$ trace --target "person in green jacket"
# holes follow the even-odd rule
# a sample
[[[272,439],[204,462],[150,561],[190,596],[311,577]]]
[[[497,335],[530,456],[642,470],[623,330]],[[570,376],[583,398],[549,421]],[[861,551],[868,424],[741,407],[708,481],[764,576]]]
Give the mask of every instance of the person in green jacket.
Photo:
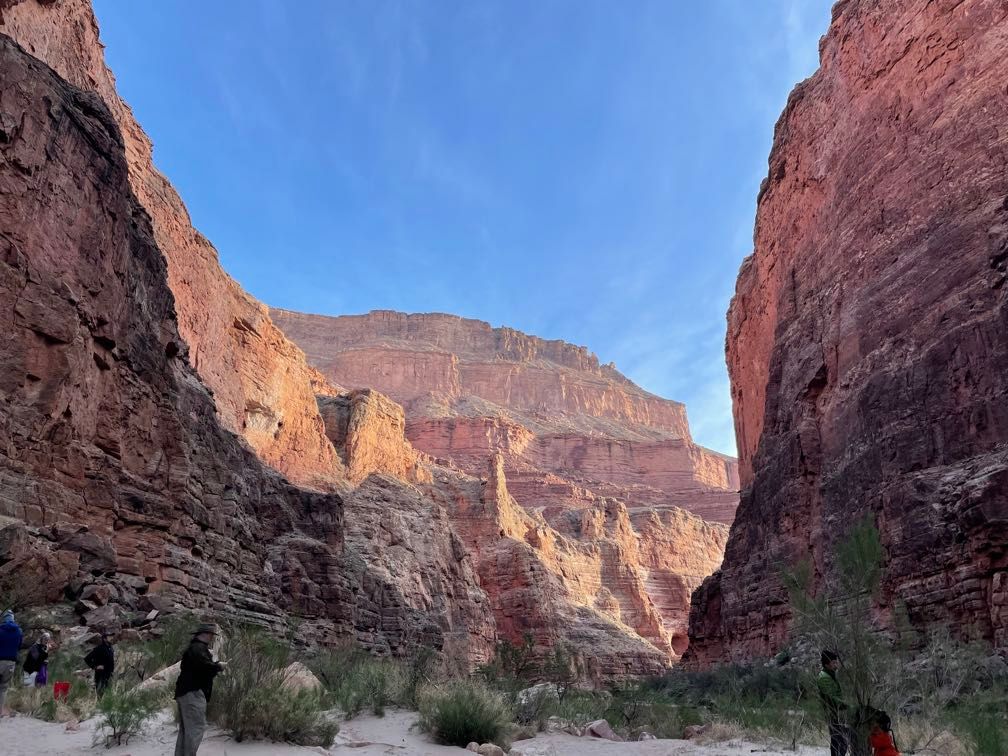
[[[821,659],[822,669],[817,678],[817,687],[827,718],[830,737],[830,756],[847,756],[849,744],[848,728],[845,722],[844,712],[848,709],[848,705],[844,702],[841,687],[837,679],[836,674],[840,666],[840,656],[832,650],[824,649],[821,653]]]

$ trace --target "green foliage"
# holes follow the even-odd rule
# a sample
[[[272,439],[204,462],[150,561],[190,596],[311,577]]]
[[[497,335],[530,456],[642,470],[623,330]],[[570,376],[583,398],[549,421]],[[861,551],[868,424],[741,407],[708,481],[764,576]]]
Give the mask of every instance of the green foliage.
[[[106,748],[127,744],[162,707],[164,702],[161,696],[155,691],[143,691],[117,684],[107,689],[97,705],[99,718],[96,734],[96,742],[103,740]]]
[[[407,665],[396,661],[374,658],[358,647],[347,645],[324,651],[309,660],[309,666],[322,682],[331,697],[347,718],[353,718],[366,709],[379,716],[383,715],[386,707],[393,704],[408,706],[415,704],[416,692],[423,678],[424,661],[414,659]]]
[[[969,742],[975,754],[1008,753],[1006,718],[1003,702],[1008,696],[1007,667],[985,645],[955,642],[945,630],[924,638],[912,628],[905,605],[894,606],[894,638],[891,644],[871,621],[873,603],[877,597],[884,552],[877,528],[869,517],[857,522],[835,551],[834,589],[813,592],[813,568],[806,560],[783,574],[796,620],[796,633],[819,648],[829,648],[839,652],[842,662],[838,677],[849,704],[848,719],[854,733],[851,744],[851,756],[866,756],[870,751],[867,741],[871,708],[884,709],[896,720],[896,732],[906,732],[923,753],[939,740],[950,753],[957,738]],[[985,706],[985,701],[998,701],[991,707]]]
[[[420,707],[420,727],[442,743],[464,747],[470,742],[496,742],[503,747],[502,740],[510,721],[510,713],[502,696],[483,683],[475,680],[454,680],[441,685],[422,688],[418,695]]]
[[[183,613],[165,618],[158,623],[159,634],[142,643],[130,644],[120,644],[118,669],[136,682],[142,681],[163,669],[177,663],[180,659],[191,638],[193,629],[200,622],[194,615]]]
[[[835,549],[836,573],[834,586],[817,594],[813,589],[813,569],[806,559],[781,576],[788,590],[798,633],[813,641],[817,648],[834,650],[840,654],[842,666],[838,676],[849,700],[848,723],[852,729],[851,756],[868,756],[867,736],[870,725],[868,712],[875,708],[885,709],[890,705],[880,685],[883,670],[879,662],[887,656],[887,647],[871,621],[873,603],[879,588],[884,552],[878,530],[870,516],[866,516],[854,524],[847,536]]]
[[[574,648],[567,644],[557,644],[551,650],[544,660],[542,667],[542,677],[556,686],[557,697],[561,706],[569,690],[578,684],[584,678],[584,666],[580,656]]]
[[[954,729],[971,746],[972,756],[1003,756],[1008,753],[1008,717],[1002,700],[999,712],[987,710],[983,708],[963,707],[957,710],[950,716]]]
[[[525,679],[532,670],[534,658],[534,640],[532,635],[526,631],[520,644],[516,644],[506,639],[499,641],[496,647],[494,660],[480,668],[480,672],[485,679],[492,684],[498,681],[519,681]]]
[[[230,733],[239,742],[246,739],[264,739],[330,747],[339,728],[324,716],[324,699],[320,690],[298,690],[290,684],[287,668],[293,661],[292,649],[257,629],[238,627],[227,632],[221,655],[228,664],[226,671],[216,678],[212,697],[208,705],[208,719]]]

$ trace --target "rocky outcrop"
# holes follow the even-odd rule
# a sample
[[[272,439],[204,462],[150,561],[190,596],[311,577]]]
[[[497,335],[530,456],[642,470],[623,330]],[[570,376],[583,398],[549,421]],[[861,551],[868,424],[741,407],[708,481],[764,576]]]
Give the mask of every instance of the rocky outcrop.
[[[675,497],[678,505],[691,510],[690,493],[696,493],[699,507],[708,515],[727,524],[734,513],[732,494],[738,487],[736,460],[700,447],[692,441],[684,406],[645,392],[583,348],[557,341],[546,341],[508,329],[447,315],[411,315],[382,311],[362,316],[328,317],[272,310],[274,321],[305,350],[311,362],[330,380],[351,387],[373,386],[406,407],[406,434],[414,447],[435,459],[448,460],[474,475],[480,475],[489,457],[502,452],[509,474],[533,469],[575,479],[587,486],[645,487],[650,501]],[[713,491],[728,494],[711,506],[707,494]]]
[[[318,375],[307,366],[303,354],[272,324],[266,307],[244,292],[221,268],[214,247],[192,227],[186,208],[169,182],[152,166],[152,144],[116,91],[114,78],[106,66],[92,8],[88,0],[5,0],[0,11],[0,32],[9,35],[34,56],[44,61],[71,84],[99,95],[109,109],[123,138],[131,190],[150,218],[156,244],[165,256],[182,342],[201,380],[211,391],[222,426],[242,436],[261,459],[298,484],[330,489],[339,475],[340,461],[325,437],[323,423],[316,408],[315,393],[328,393],[322,386],[311,387]]]
[[[541,419],[597,420],[597,426],[605,428],[605,420],[635,429],[644,434],[690,439],[684,405],[646,393],[608,365],[600,365],[597,358],[585,349],[559,341],[547,341],[506,328],[493,328],[482,322],[444,314],[414,315],[379,310],[362,316],[326,317],[273,309],[271,313],[278,326],[306,352],[312,365],[349,388],[374,387],[405,406],[411,418],[417,400],[451,401],[470,396]]]
[[[695,594],[690,626],[691,652],[701,662],[773,652],[784,640],[790,620],[778,570],[810,553],[820,587],[833,578],[832,548],[858,516],[868,513],[880,527],[885,553],[882,611],[901,601],[915,626],[938,624],[1008,645],[1004,600],[1008,553],[1008,166],[1003,125],[1008,117],[1004,86],[1004,40],[1008,32],[1008,7],[988,0],[923,4],[902,0],[885,3],[847,0],[836,4],[817,73],[794,90],[776,129],[769,173],[760,194],[753,255],[743,263],[729,317],[727,348],[744,492],[721,569]]]
[[[327,436],[340,455],[349,481],[357,485],[373,473],[381,473],[416,482],[430,479],[420,464],[419,456],[404,437],[405,419],[402,407],[375,391],[366,389],[343,394],[318,397],[319,409],[325,424]]]
[[[173,596],[190,606],[215,608],[261,622],[279,618],[270,596],[278,594],[280,575],[264,576],[268,545],[284,533],[306,530],[338,555],[342,550],[341,499],[303,492],[263,469],[256,458],[217,424],[213,402],[186,360],[186,347],[179,335],[163,258],[154,240],[148,216],[130,192],[123,145],[117,126],[98,97],[71,87],[0,34],[0,156],[0,391],[5,399],[0,421],[0,513],[7,518],[1,568],[20,583],[30,568],[41,581],[34,588],[49,600],[106,574],[123,575],[120,607],[138,610],[149,595]],[[328,615],[338,623],[346,607],[334,603]]]
[[[492,616],[469,559],[448,526],[445,511],[407,485],[375,478],[342,496],[298,489],[267,467],[234,435],[221,427],[212,397],[190,364],[185,341],[180,337],[166,266],[148,215],[131,192],[124,144],[116,123],[98,96],[75,88],[0,34],[0,323],[0,394],[0,590],[36,604],[71,598],[85,625],[114,632],[142,621],[151,610],[180,606],[280,629],[294,615],[306,640],[333,641],[353,637],[376,652],[395,653],[422,643],[441,648],[450,642],[469,661],[486,659],[494,641]],[[398,429],[399,453],[409,452],[402,439],[402,417],[377,395],[350,396],[346,429],[349,470],[389,466],[396,433],[387,430],[389,416]],[[344,512],[353,520],[344,531]]]
[[[582,348],[447,316],[404,316],[387,312],[349,320],[334,368],[320,359],[315,370],[273,324],[267,311],[221,271],[212,246],[193,229],[178,195],[151,164],[151,144],[117,94],[104,60],[93,13],[85,0],[7,0],[0,5],[0,28],[55,72],[9,44],[0,117],[4,273],[0,285],[10,317],[0,344],[5,407],[0,448],[0,579],[35,583],[38,602],[71,597],[85,625],[114,631],[150,611],[180,604],[275,627],[296,616],[307,640],[329,641],[352,636],[378,653],[400,653],[420,643],[452,648],[471,663],[487,658],[499,629],[512,637],[533,628],[542,648],[563,639],[593,648],[592,669],[601,676],[658,671],[682,650],[687,589],[719,562],[725,531],[676,508],[696,506],[727,522],[734,507],[735,462],[693,444],[683,406],[646,393]],[[401,407],[371,386],[406,403],[409,420]],[[487,486],[480,479],[493,459]]]
[[[474,558],[481,585],[488,594],[500,636],[516,640],[529,633],[540,650],[562,642],[577,646],[592,677],[599,680],[660,672],[685,648],[688,593],[716,566],[726,535],[724,527],[706,522],[683,511],[631,513],[622,502],[586,493],[574,506],[539,510],[520,505],[511,494],[501,455],[492,459],[483,482],[438,466],[433,469],[432,495],[446,507],[451,521]]]

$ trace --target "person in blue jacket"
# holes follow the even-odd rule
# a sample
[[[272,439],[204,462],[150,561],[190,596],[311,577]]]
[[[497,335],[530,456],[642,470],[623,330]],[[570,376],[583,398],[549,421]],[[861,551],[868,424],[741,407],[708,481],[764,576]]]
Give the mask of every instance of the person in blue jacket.
[[[5,702],[7,690],[14,676],[23,639],[22,630],[16,622],[12,611],[8,609],[0,616],[0,716],[6,716]]]

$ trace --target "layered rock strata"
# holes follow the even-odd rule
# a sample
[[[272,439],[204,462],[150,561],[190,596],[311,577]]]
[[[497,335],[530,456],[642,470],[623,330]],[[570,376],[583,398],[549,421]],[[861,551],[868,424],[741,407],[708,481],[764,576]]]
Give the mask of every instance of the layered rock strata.
[[[743,263],[729,314],[727,346],[743,486],[742,498],[721,569],[695,594],[690,624],[691,652],[700,662],[771,653],[784,642],[791,621],[778,569],[810,554],[818,586],[827,586],[834,576],[833,548],[859,516],[869,514],[880,528],[885,554],[881,619],[899,602],[917,627],[940,625],[1008,647],[1005,588],[1008,577],[1008,143],[1004,128],[1008,115],[1004,86],[1008,6],[989,0],[937,3],[846,1],[835,4],[830,30],[821,43],[819,72],[794,90],[776,129],[767,178],[760,192],[753,255]]]
[[[565,641],[597,650],[587,664],[602,677],[656,672],[682,653],[687,643],[686,625],[690,592],[718,565],[726,535],[725,526],[708,523],[684,510],[700,511],[712,520],[730,521],[736,503],[737,469],[734,460],[697,446],[690,437],[684,406],[646,393],[583,349],[452,316],[378,312],[363,316],[331,318],[274,310],[273,317],[329,380],[351,387],[374,386],[406,406],[405,433],[414,448],[426,455],[433,479],[424,488],[445,507],[457,532],[472,553],[481,582],[492,603],[499,633],[514,640],[530,631],[541,649]],[[334,417],[334,400],[320,400],[324,418]]]
[[[420,642],[441,647],[450,640],[470,661],[488,657],[494,638],[491,611],[467,556],[446,524],[445,511],[404,484],[374,480],[343,496],[300,490],[269,469],[234,435],[221,427],[211,395],[189,363],[187,347],[179,332],[166,267],[148,216],[131,191],[124,144],[115,121],[97,96],[72,87],[5,35],[0,35],[0,316],[0,391],[5,399],[0,421],[0,582],[5,594],[30,585],[28,601],[36,603],[71,598],[86,625],[114,632],[143,621],[150,610],[183,606],[272,627],[283,627],[289,615],[301,618],[304,637],[325,642],[353,636],[377,652],[398,652]],[[396,428],[367,411],[348,414],[342,436],[353,440],[350,469],[362,476],[383,465]],[[344,530],[344,513],[354,519]]]
[[[223,426],[243,437],[261,459],[296,483],[330,489],[339,477],[339,460],[324,434],[324,427],[316,406],[314,393],[329,393],[324,387],[313,392],[312,382],[321,383],[318,375],[306,365],[303,354],[272,324],[267,308],[243,291],[221,268],[215,249],[191,224],[186,208],[170,183],[153,167],[151,142],[116,91],[114,77],[105,64],[97,25],[89,0],[4,0],[0,14],[0,32],[9,35],[31,54],[45,62],[70,83],[100,96],[110,111],[123,137],[131,190],[150,217],[156,243],[165,257],[181,336],[200,379],[210,389]]]
[[[638,487],[650,504],[663,500],[691,510],[691,495],[704,515],[727,524],[732,519],[738,482],[736,461],[693,443],[684,405],[645,392],[583,348],[449,315],[409,315],[381,310],[362,316],[326,317],[272,309],[273,320],[306,352],[311,363],[330,380],[352,388],[374,387],[406,407],[407,437],[418,450],[479,476],[491,455],[502,452],[509,474],[534,470],[561,475],[602,492]]]

